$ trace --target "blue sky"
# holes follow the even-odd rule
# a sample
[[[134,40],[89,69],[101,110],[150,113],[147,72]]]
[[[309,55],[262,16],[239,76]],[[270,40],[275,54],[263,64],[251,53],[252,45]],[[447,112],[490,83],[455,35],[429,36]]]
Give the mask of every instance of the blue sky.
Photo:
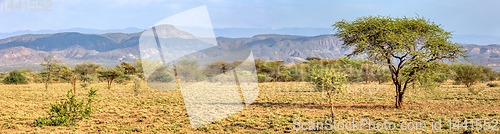
[[[20,11],[16,9],[3,11],[3,5],[0,6],[0,33],[12,32],[22,30],[55,30],[73,28],[112,29],[121,29],[129,27],[146,28],[165,18],[180,12],[203,5],[207,5],[214,28],[269,28],[302,27],[328,28],[335,22],[343,19],[352,20],[359,16],[378,15],[389,15],[395,17],[407,16],[412,17],[418,14],[436,23],[443,25],[446,30],[453,31],[457,34],[472,35],[481,35],[500,36],[500,0],[480,0],[476,1],[454,0],[442,0],[438,1],[430,0],[398,1],[373,1],[351,0],[342,1],[312,0],[248,0],[244,1],[228,0],[170,0],[166,1],[154,0],[52,0],[51,11]],[[8,4],[12,0],[2,0]]]

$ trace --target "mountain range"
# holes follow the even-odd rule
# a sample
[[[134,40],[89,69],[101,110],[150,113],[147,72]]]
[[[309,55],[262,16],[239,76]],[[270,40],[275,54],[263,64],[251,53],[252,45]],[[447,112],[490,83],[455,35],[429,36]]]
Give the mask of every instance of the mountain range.
[[[266,34],[296,35],[309,36],[332,34],[335,32],[332,28],[318,28],[296,27],[287,27],[285,28],[275,28],[277,29],[269,28],[214,28],[213,31],[216,37],[237,38],[251,37],[255,35]],[[60,33],[75,32],[85,34],[95,34],[118,33],[124,33],[128,34],[141,32],[145,29],[130,27],[129,28],[119,29],[110,29],[104,30],[85,28],[75,28],[55,30],[23,30],[11,32],[4,32],[0,33],[0,39],[22,35],[29,34],[55,34]],[[496,44],[500,44],[500,37],[496,36],[488,35],[460,34],[453,34],[453,38],[452,41],[467,44],[476,44],[483,45]],[[176,27],[181,30],[188,31],[194,29],[201,29],[198,27]]]
[[[14,69],[31,68],[38,70],[42,67],[38,64],[43,61],[43,57],[52,54],[55,58],[63,61],[70,66],[82,62],[89,61],[101,64],[106,67],[111,67],[117,64],[121,61],[131,62],[140,57],[138,45],[140,36],[142,32],[131,33],[85,34],[73,32],[64,32],[66,33],[44,34],[26,34],[7,38],[0,40],[0,72],[6,72]],[[241,45],[245,44],[250,47],[255,58],[260,58],[264,60],[277,60],[284,61],[288,63],[305,61],[307,57],[335,58],[347,54],[350,50],[341,49],[342,42],[335,37],[329,34],[325,35],[311,36],[286,35],[272,34],[260,34],[252,37],[236,38],[219,37],[215,40],[222,46]],[[467,51],[468,59],[478,64],[486,65],[492,67],[495,71],[500,71],[500,45],[485,45],[461,44]],[[202,38],[196,38],[188,33],[184,32],[172,27],[169,32],[183,34],[187,37],[202,40]]]

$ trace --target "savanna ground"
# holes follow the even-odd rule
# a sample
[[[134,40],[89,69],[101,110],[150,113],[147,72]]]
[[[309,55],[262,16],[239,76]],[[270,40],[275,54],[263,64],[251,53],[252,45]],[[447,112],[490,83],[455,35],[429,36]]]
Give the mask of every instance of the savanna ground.
[[[351,84],[344,94],[335,95],[334,107],[335,117],[330,117],[330,107],[325,94],[320,92],[310,92],[314,89],[307,83],[259,83],[260,94],[253,104],[241,111],[224,119],[192,129],[180,91],[166,90],[157,90],[149,88],[142,88],[137,96],[132,88],[134,84],[116,84],[110,89],[105,88],[105,83],[91,84],[86,89],[81,87],[77,83],[77,95],[80,99],[85,98],[90,87],[98,90],[96,98],[96,111],[91,118],[85,119],[79,122],[74,126],[53,126],[35,127],[33,122],[37,117],[46,116],[49,105],[65,97],[68,90],[72,89],[72,85],[68,83],[51,84],[48,91],[44,89],[44,84],[12,85],[0,85],[0,133],[201,133],[205,132],[216,133],[307,133],[311,132],[328,133],[356,133],[360,132],[401,133],[461,133],[466,131],[462,128],[458,130],[448,130],[449,126],[446,121],[460,119],[500,119],[500,87],[486,87],[486,83],[479,83],[474,86],[482,86],[487,88],[476,95],[472,94],[464,85],[452,85],[450,80],[434,90],[422,89],[409,89],[405,95],[404,108],[400,109],[394,109],[394,86],[389,83],[381,84],[372,83],[368,84]],[[321,131],[294,131],[293,119],[298,119],[304,122],[323,122],[328,119],[345,122],[354,120],[369,119],[373,122],[389,121],[398,123],[403,121],[410,122],[433,122],[441,119],[443,123],[441,131],[429,130],[408,131],[396,130],[392,131],[380,130],[368,130],[365,126],[363,130]],[[473,133],[500,133],[500,131],[494,131],[474,130]],[[500,124],[495,127],[500,128]]]

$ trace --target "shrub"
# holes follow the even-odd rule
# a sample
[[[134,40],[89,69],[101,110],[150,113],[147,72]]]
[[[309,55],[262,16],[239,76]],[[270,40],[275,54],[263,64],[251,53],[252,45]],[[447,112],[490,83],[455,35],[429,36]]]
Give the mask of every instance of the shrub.
[[[130,78],[132,79],[134,83],[133,88],[133,90],[135,94],[136,97],[138,95],[143,92],[140,90],[142,86],[142,80],[139,76],[135,76],[135,75]]]
[[[152,77],[152,81],[159,82],[170,82],[174,80],[174,77],[171,75],[167,73],[159,73],[157,74]]]
[[[123,79],[118,79],[114,80],[116,81],[116,83],[120,84],[124,83],[124,79],[122,78]]]
[[[475,83],[483,78],[483,72],[482,68],[474,64],[455,64],[452,68],[456,75],[455,77],[455,81],[462,83],[468,87],[469,87]]]
[[[266,75],[262,74],[258,74],[257,76],[258,80],[259,83],[266,82],[271,82],[272,80],[272,78]]]
[[[499,84],[495,83],[488,83],[487,86],[492,87],[496,87],[500,86]]]
[[[89,83],[93,82],[97,80],[97,78],[92,76],[82,76],[81,79],[83,82],[89,82]]]
[[[89,85],[86,83],[81,83],[81,85],[80,83],[81,87],[85,88],[86,87]]]
[[[92,88],[89,90],[87,102],[83,101],[78,102],[75,97],[75,94],[71,95],[71,90],[68,91],[66,96],[67,98],[62,100],[55,104],[50,104],[51,109],[47,111],[48,116],[44,117],[39,117],[35,120],[34,124],[37,126],[43,126],[47,125],[49,126],[70,125],[74,125],[77,121],[90,116],[90,114],[94,112],[91,105],[94,101],[94,98],[96,94],[97,90],[93,90]]]
[[[6,84],[26,84],[28,83],[26,79],[22,74],[20,71],[16,70],[9,72],[9,76],[5,77],[2,82]]]

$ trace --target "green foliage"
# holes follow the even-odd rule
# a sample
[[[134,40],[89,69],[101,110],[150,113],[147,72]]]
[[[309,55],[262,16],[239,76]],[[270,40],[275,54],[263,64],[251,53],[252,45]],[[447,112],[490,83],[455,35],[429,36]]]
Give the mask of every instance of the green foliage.
[[[138,76],[132,76],[131,80],[135,83],[134,84],[132,89],[134,92],[136,97],[138,95],[143,91],[140,90],[142,86],[142,79]]]
[[[115,82],[119,84],[120,84],[124,83],[124,79],[122,78],[118,79],[115,79]]]
[[[349,21],[343,20],[335,23],[333,26],[337,32],[335,36],[339,37],[343,44],[343,49],[354,48],[352,53],[347,56],[356,56],[365,54],[376,63],[383,63],[390,68],[391,73],[396,90],[396,107],[401,108],[403,96],[409,83],[413,82],[416,78],[416,74],[438,61],[446,59],[453,60],[466,56],[462,46],[455,43],[451,42],[451,32],[446,31],[440,26],[426,19],[417,17],[413,18],[395,18],[384,16],[368,16],[366,17],[360,17],[353,21]]]
[[[86,83],[81,83],[81,85],[80,83],[81,87],[85,88],[86,87],[89,85]]]
[[[54,58],[55,57],[51,55],[47,55],[49,56],[44,57],[44,61],[46,62],[40,63],[41,66],[44,66],[44,74],[47,74],[42,76],[45,77],[45,89],[47,90],[50,82],[53,78],[51,77],[58,76],[60,67],[59,63],[61,63],[64,61],[60,61]]]
[[[492,70],[493,69],[487,66],[479,65],[478,64],[478,68],[483,71],[483,76],[481,80],[484,82],[492,81],[496,80],[498,76],[497,73],[496,73]]]
[[[500,86],[498,83],[488,83],[487,86],[490,87],[496,87]]]
[[[318,57],[307,57],[306,60],[309,61],[315,61],[316,60],[317,61],[322,59]]]
[[[157,74],[152,77],[152,81],[161,82],[170,82],[174,80],[174,77],[171,75],[167,73],[161,73]]]
[[[135,66],[131,65],[131,64],[126,62],[122,62],[121,65],[117,65],[116,67],[121,69],[125,75],[132,75],[137,73],[136,68]]]
[[[431,64],[426,68],[419,72],[415,76],[415,80],[413,83],[414,86],[417,85],[421,88],[427,90],[432,90],[440,86],[440,82],[441,83],[445,82],[448,78],[450,73],[449,67],[447,64],[443,63],[434,63],[432,64]]]
[[[171,74],[175,73],[167,66],[162,66],[158,68],[149,76],[150,77],[146,80],[149,82],[170,82],[174,80],[175,79],[174,75]]]
[[[389,68],[382,67],[378,67],[375,72],[375,76],[374,76],[376,80],[377,80],[379,84],[384,83],[390,81],[391,77],[391,76]]]
[[[82,76],[91,76],[95,74],[96,74],[97,70],[97,69],[101,67],[102,66],[91,62],[84,62],[82,63],[76,64],[74,68],[75,74]]]
[[[274,80],[272,81],[279,81],[279,77],[281,73],[281,71],[285,70],[285,66],[284,61],[263,61],[259,59],[257,59],[256,62],[256,70],[258,74],[265,74],[271,78]]]
[[[107,81],[108,87],[108,89],[110,89],[113,82],[114,81],[119,78],[123,76],[124,76],[123,71],[118,68],[114,68],[116,69],[106,69],[98,70],[98,77],[103,79],[103,80]]]
[[[77,100],[74,94],[71,94],[71,90],[68,91],[66,96],[67,98],[62,100],[55,104],[50,104],[50,110],[47,110],[48,116],[44,117],[39,117],[35,120],[34,124],[39,127],[47,125],[50,126],[73,125],[78,121],[86,117],[90,117],[90,114],[96,111],[92,108],[92,104],[94,101],[97,90],[93,90],[91,87],[88,94],[88,99],[79,101]]]
[[[73,69],[72,69],[65,65],[60,65],[62,66],[58,66],[58,73],[55,75],[59,75],[59,78],[64,82],[72,82],[73,80],[74,72],[73,74]]]
[[[183,59],[181,60],[179,60],[177,65],[175,67],[177,71],[177,75],[181,78],[179,79],[186,81],[184,82],[197,81],[201,81],[206,79],[206,76],[203,74],[199,64],[195,60]]]
[[[26,84],[28,83],[26,79],[22,73],[18,70],[14,70],[10,72],[8,76],[4,78],[2,82],[5,84]]]
[[[453,65],[452,68],[455,74],[455,80],[457,83],[461,83],[467,86],[468,87],[472,85],[483,78],[483,72],[482,68],[477,65],[473,64],[469,64],[459,63]]]
[[[224,69],[226,70],[226,71],[230,69],[229,65],[227,65],[229,64],[222,61],[215,61],[217,62],[213,62],[208,64],[204,67],[202,71],[207,77],[211,77],[219,74],[222,74]]]
[[[316,86],[316,91],[320,91],[335,92],[335,93],[340,92],[343,88],[344,90],[343,84],[347,82],[347,78],[341,73],[331,68],[328,68],[319,67],[315,68],[312,68],[310,73],[309,78],[310,79],[312,84]]]
[[[88,82],[91,83],[95,81],[97,81],[97,77],[93,76],[81,76],[81,80],[84,82]]]
[[[273,79],[270,77],[264,74],[257,74],[258,81],[259,83],[266,82],[271,82]]]
[[[141,60],[137,58],[136,57],[135,62],[133,66],[137,69],[136,70],[137,76],[140,76],[138,77],[144,80],[145,79],[144,74],[144,72],[142,60]]]

